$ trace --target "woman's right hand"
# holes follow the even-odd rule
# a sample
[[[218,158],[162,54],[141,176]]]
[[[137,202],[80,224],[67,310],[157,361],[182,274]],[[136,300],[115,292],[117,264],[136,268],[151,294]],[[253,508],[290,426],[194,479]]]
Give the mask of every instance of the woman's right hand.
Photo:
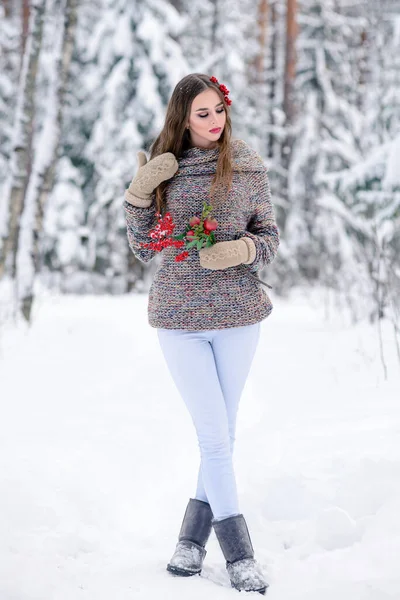
[[[125,199],[135,206],[146,207],[150,206],[152,199],[151,197],[154,190],[160,183],[169,179],[175,174],[178,169],[178,163],[174,154],[170,152],[167,152],[157,156],[149,161],[147,161],[146,154],[142,151],[137,152],[139,168],[136,175],[133,179],[129,187],[125,192]]]

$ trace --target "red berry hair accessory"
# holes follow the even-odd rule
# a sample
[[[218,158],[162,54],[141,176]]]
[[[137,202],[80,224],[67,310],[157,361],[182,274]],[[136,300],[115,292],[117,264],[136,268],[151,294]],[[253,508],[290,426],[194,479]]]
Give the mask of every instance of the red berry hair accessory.
[[[225,85],[219,83],[216,77],[215,76],[211,76],[213,77],[210,77],[210,81],[211,81],[219,86],[220,91],[224,94],[224,98],[227,105],[231,105],[232,104],[232,100],[228,98],[229,91]]]

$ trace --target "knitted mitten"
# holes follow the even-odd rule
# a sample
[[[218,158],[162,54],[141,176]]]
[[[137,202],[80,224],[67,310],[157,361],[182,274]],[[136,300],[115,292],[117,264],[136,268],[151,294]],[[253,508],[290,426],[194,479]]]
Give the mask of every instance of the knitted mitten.
[[[253,262],[256,256],[256,248],[253,240],[248,237],[243,237],[237,240],[226,241],[218,242],[206,248],[203,248],[199,251],[200,265],[205,268],[213,270],[218,270],[242,264],[249,264]]]
[[[137,153],[139,166],[138,171],[124,195],[126,201],[138,207],[150,207],[152,200],[152,193],[157,186],[162,182],[171,178],[175,174],[178,169],[178,163],[173,153],[167,152],[159,155],[147,162],[146,154],[142,151]]]

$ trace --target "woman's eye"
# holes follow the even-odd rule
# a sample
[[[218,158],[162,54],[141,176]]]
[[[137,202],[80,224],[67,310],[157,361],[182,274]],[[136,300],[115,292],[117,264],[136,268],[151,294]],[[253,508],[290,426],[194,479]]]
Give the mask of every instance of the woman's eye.
[[[224,112],[224,108],[221,109],[216,111],[218,114],[222,114],[220,113]],[[204,118],[208,116],[208,113],[204,115],[199,115],[200,118]]]

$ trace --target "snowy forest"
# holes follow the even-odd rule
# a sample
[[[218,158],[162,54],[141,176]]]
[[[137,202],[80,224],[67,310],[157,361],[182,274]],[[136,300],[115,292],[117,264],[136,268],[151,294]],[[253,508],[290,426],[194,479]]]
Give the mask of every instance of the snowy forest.
[[[279,255],[267,274],[276,294],[284,295],[295,286],[308,288],[317,284],[335,293],[338,304],[345,303],[355,319],[388,317],[398,327],[400,300],[400,1],[388,0],[140,0],[129,2],[112,0],[0,0],[0,282],[4,299],[11,288],[13,301],[28,321],[39,285],[65,293],[116,294],[147,291],[158,260],[143,265],[128,248],[122,196],[137,168],[136,153],[141,149],[148,150],[162,126],[169,95],[179,79],[189,72],[213,73],[231,89],[233,133],[253,146],[268,165],[274,206],[281,235]]]
[[[196,397],[210,449],[208,461],[222,465],[217,478],[222,491],[229,465],[219,459],[230,443],[241,514],[246,516],[257,562],[270,586],[266,598],[277,600],[400,600],[400,0],[0,0],[0,491],[0,600],[224,600],[251,597],[233,590],[228,568],[242,560],[227,563],[215,531],[211,533],[202,570],[182,578],[167,572],[189,498],[193,498],[206,454],[187,405]],[[271,186],[248,195],[273,207],[281,240],[275,259],[258,271],[275,308],[264,322],[241,328],[239,299],[256,299],[249,312],[252,321],[259,302],[252,286],[227,295],[235,286],[226,278],[219,307],[235,304],[235,328],[172,332],[161,348],[158,329],[147,322],[151,285],[163,268],[161,252],[148,262],[140,261],[129,247],[123,194],[138,170],[138,150],[148,154],[164,123],[168,101],[178,81],[192,72],[214,76],[229,89],[232,136],[247,143]],[[167,301],[176,289],[183,296],[195,286],[180,276],[162,280]],[[205,328],[212,323],[200,305],[214,285],[201,281],[199,311],[186,313],[190,327],[198,313]],[[242,335],[260,324],[258,347],[243,389],[244,373],[255,350]],[[204,543],[190,548],[191,560],[206,548]],[[188,378],[186,396],[175,384]],[[214,417],[230,411],[230,424]],[[177,302],[165,317],[170,327]],[[241,549],[242,535],[231,546]]]

